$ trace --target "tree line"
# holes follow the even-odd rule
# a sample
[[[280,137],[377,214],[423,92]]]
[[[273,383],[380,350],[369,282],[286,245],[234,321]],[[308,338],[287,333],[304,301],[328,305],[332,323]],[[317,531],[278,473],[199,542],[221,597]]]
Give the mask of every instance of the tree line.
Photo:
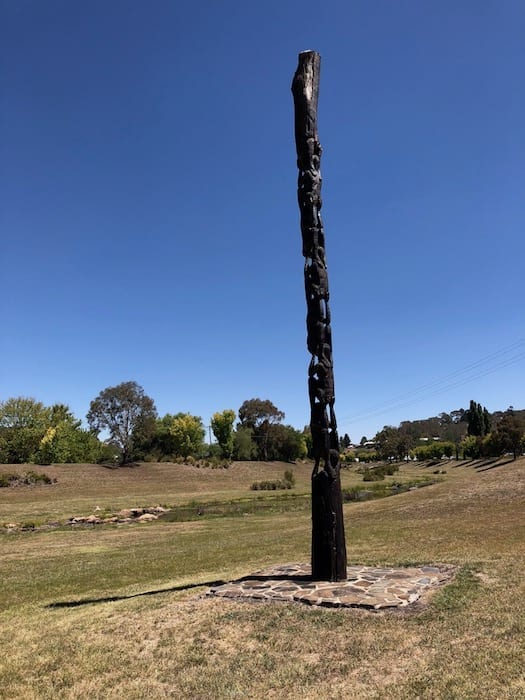
[[[33,398],[15,397],[0,402],[0,463],[34,463],[39,464],[87,462],[95,463],[112,462],[123,464],[136,460],[159,461],[172,461],[209,457],[226,460],[277,460],[292,461],[307,456],[308,436],[283,422],[286,415],[269,400],[257,398],[246,400],[237,412],[232,409],[219,410],[211,417],[210,426],[216,441],[212,444],[206,443],[206,430],[201,417],[182,412],[159,416],[154,402],[136,382],[130,381],[102,390],[91,403],[86,418],[89,428],[85,429],[66,404],[47,406]]]
[[[364,436],[361,441],[362,450],[356,449],[354,454],[365,461],[373,459],[389,459],[402,460],[409,457],[421,460],[428,459],[439,459],[443,456],[460,458],[475,459],[485,457],[497,457],[510,452],[515,458],[525,450],[525,410],[516,410],[511,406],[505,411],[490,412],[478,402],[471,400],[468,409],[460,409],[423,420],[401,422],[398,427],[386,426],[370,441]],[[371,448],[364,450],[365,445]]]
[[[310,456],[311,436],[308,426],[300,431],[284,423],[285,414],[268,399],[255,398],[244,401],[238,410],[226,409],[214,413],[209,423],[216,442],[210,445],[202,418],[186,412],[170,413],[159,416],[154,402],[136,382],[130,381],[102,390],[91,403],[86,417],[88,428],[84,428],[66,404],[47,406],[33,398],[15,397],[0,402],[0,463],[128,463],[135,460],[170,461],[210,458],[220,460],[275,460],[292,461]],[[381,459],[434,459],[451,456],[469,458],[490,457],[512,452],[515,457],[525,451],[525,410],[509,409],[492,413],[472,399],[468,409],[460,409],[423,420],[403,421],[398,427],[386,426],[370,441],[363,435],[359,448],[353,448],[348,433],[340,438],[340,448],[348,462],[357,457],[362,461]]]

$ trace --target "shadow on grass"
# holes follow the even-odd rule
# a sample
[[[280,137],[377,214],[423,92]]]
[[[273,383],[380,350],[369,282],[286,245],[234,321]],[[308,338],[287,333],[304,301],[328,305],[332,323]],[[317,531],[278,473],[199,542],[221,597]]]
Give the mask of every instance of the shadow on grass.
[[[516,459],[511,457],[511,458],[503,461],[495,460],[495,462],[489,462],[488,464],[482,465],[476,468],[478,473],[503,466],[512,462]]]
[[[216,581],[185,584],[178,586],[147,591],[126,595],[119,595],[96,598],[89,598],[78,600],[53,602],[44,607],[48,609],[71,608],[86,605],[121,601],[141,597],[150,596],[167,593],[183,591],[201,587],[211,587],[223,585],[227,582],[220,579]]]
[[[465,466],[473,468],[478,473],[509,464],[516,460],[512,457],[509,459],[502,459],[502,457],[498,457],[494,458],[479,458],[468,460],[463,460],[458,463],[452,464],[452,469],[460,466]]]
[[[116,470],[123,469],[130,469],[139,468],[142,464],[138,462],[115,463],[111,462],[102,462],[95,465],[108,469]]]
[[[203,587],[212,588],[224,585],[232,581],[216,580],[205,582],[184,584],[177,586],[147,591],[126,595],[119,595],[96,598],[89,598],[78,600],[53,602],[45,606],[46,609],[55,609],[79,607],[85,605],[98,604],[112,602],[116,602],[141,597],[151,596],[166,593],[179,592]],[[235,580],[236,582],[249,580],[266,581],[272,580],[287,581],[311,581],[311,576],[307,575],[302,576],[297,574],[280,574],[272,575],[253,574],[241,577]]]

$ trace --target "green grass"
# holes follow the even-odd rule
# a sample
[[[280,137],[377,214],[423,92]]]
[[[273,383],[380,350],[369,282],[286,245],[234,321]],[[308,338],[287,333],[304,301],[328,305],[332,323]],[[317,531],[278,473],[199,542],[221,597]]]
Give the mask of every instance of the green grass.
[[[249,492],[253,480],[281,478],[285,465],[234,465],[230,470],[209,470],[180,465],[144,465],[123,471],[76,465],[45,468],[57,484],[0,490],[0,520],[21,522],[90,514],[96,505],[109,512],[137,505],[244,502],[269,506],[257,511],[186,522],[166,522],[0,534],[0,697],[10,698],[224,698],[346,698],[511,699],[525,697],[522,666],[525,632],[523,595],[524,545],[524,459],[479,473],[467,465],[448,465],[440,483],[392,497],[344,505],[349,563],[401,565],[442,562],[460,567],[454,581],[431,597],[427,607],[408,613],[372,613],[363,611],[316,609],[296,604],[251,604],[201,597],[206,583],[235,578],[270,564],[309,560],[310,510],[275,507],[276,493]],[[431,468],[405,464],[391,479],[404,482],[432,475]],[[310,466],[296,465],[294,494],[308,494]],[[353,469],[342,473],[343,487],[369,487]],[[308,502],[295,495],[290,502]]]

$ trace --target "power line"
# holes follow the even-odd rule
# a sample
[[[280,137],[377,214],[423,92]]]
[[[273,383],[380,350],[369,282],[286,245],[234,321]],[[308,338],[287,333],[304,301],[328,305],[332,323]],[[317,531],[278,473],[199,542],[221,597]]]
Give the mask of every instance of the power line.
[[[448,384],[434,391],[411,400],[392,405],[384,409],[369,413],[359,414],[346,420],[346,422],[355,422],[362,419],[377,416],[388,412],[395,408],[403,408],[422,401],[426,399],[446,392],[453,388],[461,386],[511,365],[521,360],[525,359],[525,352],[515,357],[500,363],[480,373],[462,379],[462,380]]]
[[[382,409],[389,404],[397,404],[399,400],[403,400],[411,396],[426,392],[427,390],[439,385],[452,378],[468,372],[499,357],[515,350],[525,345],[525,341],[519,340],[512,344],[490,354],[480,359],[461,368],[434,380],[430,382],[398,395],[387,401],[371,407],[367,413],[378,409]]]
[[[431,382],[399,395],[378,405],[373,406],[367,411],[343,418],[339,422],[353,423],[363,419],[377,416],[388,412],[395,408],[401,408],[409,406],[431,397],[441,394],[451,389],[463,385],[497,371],[525,359],[525,352],[521,352],[509,358],[499,359],[525,345],[525,340],[520,340],[474,362]],[[483,365],[487,365],[481,372],[470,374],[477,369],[481,369]],[[466,374],[470,376],[460,376]]]

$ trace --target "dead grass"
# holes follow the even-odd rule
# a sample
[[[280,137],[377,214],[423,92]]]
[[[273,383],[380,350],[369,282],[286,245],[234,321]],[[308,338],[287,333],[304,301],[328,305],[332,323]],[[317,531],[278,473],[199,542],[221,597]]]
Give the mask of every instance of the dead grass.
[[[281,478],[290,465],[277,462],[236,462],[228,469],[201,468],[191,465],[167,463],[140,463],[139,465],[114,469],[98,465],[55,465],[37,468],[58,481],[55,485],[0,490],[0,523],[12,520],[33,519],[43,523],[46,519],[64,519],[72,516],[92,513],[97,506],[103,510],[114,511],[135,506],[160,504],[177,505],[195,498],[204,499],[229,499],[243,496],[256,498],[258,494],[249,489],[254,480]],[[307,464],[298,464],[292,467],[297,477],[297,486],[294,492],[308,492],[311,466]],[[10,465],[6,471],[22,473],[28,469],[27,465]]]
[[[141,463],[135,466],[110,468],[99,465],[83,464],[54,465],[38,467],[38,471],[56,480],[56,484],[0,489],[0,525],[10,522],[34,522],[39,524],[55,520],[65,520],[71,516],[90,515],[97,507],[106,512],[117,512],[124,508],[162,504],[173,505],[187,504],[191,499],[208,500],[224,500],[240,498],[260,498],[261,492],[249,489],[253,481],[282,479],[285,470],[292,469],[296,480],[294,494],[310,494],[311,463],[288,464],[280,462],[235,462],[227,469],[200,468],[192,465],[168,463]],[[404,465],[401,471],[385,480],[406,480],[427,475],[429,471],[415,465]],[[363,483],[361,475],[353,467],[342,471],[341,479],[343,488]],[[0,472],[25,473],[33,465],[0,465]]]
[[[362,698],[400,700],[408,698],[512,700],[525,697],[525,682],[522,668],[525,622],[523,598],[524,538],[524,459],[479,474],[465,466],[449,469],[444,483],[386,499],[344,506],[350,563],[387,564],[446,562],[461,567],[453,583],[433,595],[427,608],[404,614],[317,609],[291,604],[256,604],[201,598],[195,584],[238,577],[268,564],[309,559],[309,513],[285,513],[184,523],[159,523],[85,530],[8,534],[0,536],[1,588],[0,599],[0,698],[178,698],[207,699],[236,698]],[[56,488],[39,495],[37,488],[0,493],[3,520],[6,500],[17,518],[48,511],[70,514],[79,504],[118,503],[121,507],[143,503],[161,493],[184,502],[201,493],[237,494],[234,474],[185,468],[170,482],[170,465],[158,465],[138,479],[141,467],[124,475],[114,470],[94,481],[87,466],[69,478],[65,466]],[[260,476],[241,464],[242,489]],[[263,478],[281,477],[284,466],[276,465]],[[192,492],[192,485],[201,473],[205,482]],[[307,466],[302,477],[305,489],[310,477]],[[409,466],[404,476],[413,478],[416,467]],[[90,492],[77,495],[82,482]]]

